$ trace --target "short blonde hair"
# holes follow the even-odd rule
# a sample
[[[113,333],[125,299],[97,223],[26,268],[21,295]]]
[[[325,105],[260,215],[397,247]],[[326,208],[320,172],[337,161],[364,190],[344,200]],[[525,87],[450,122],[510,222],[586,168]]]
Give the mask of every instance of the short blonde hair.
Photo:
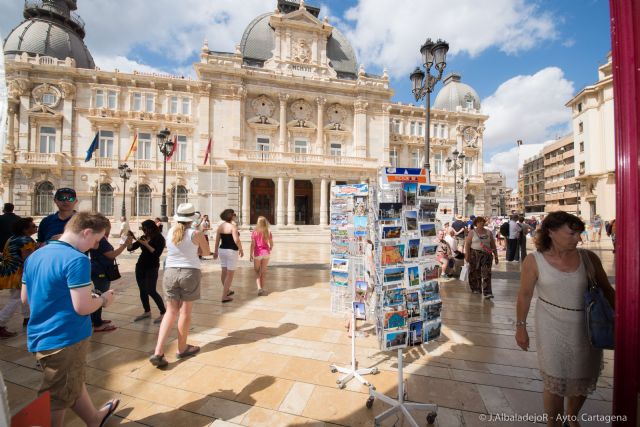
[[[70,232],[79,233],[86,229],[90,229],[95,233],[103,232],[111,226],[110,221],[102,213],[94,213],[87,211],[82,211],[74,214],[66,224],[64,230]]]

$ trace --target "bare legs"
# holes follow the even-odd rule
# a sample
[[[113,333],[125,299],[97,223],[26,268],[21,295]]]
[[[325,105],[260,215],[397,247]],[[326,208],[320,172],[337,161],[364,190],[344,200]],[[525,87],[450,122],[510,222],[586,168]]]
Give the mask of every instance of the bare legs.
[[[87,391],[85,383],[84,385],[83,383],[80,395],[73,406],[71,408],[85,423],[89,427],[98,427],[110,409],[106,406],[99,410],[95,408]],[[52,427],[60,427],[63,425],[64,417],[66,409],[52,411],[51,415]]]
[[[164,355],[164,348],[170,332],[176,319],[181,312],[181,302],[173,299],[167,299],[166,312],[162,320],[160,325],[158,339],[154,354],[158,356]],[[192,303],[188,303],[190,309]],[[190,310],[189,312],[189,323],[190,321]],[[179,338],[180,336],[180,330],[179,332]],[[179,348],[180,346],[180,340],[179,342]]]
[[[562,427],[562,421],[564,413],[564,397],[556,395],[545,389],[543,393],[544,410],[548,417],[547,422],[547,426],[552,427]],[[586,399],[586,396],[571,396],[567,398],[567,414],[569,421],[569,425],[572,427],[579,427],[578,415]]]
[[[190,325],[191,321],[191,317],[193,302],[191,301],[183,301],[180,307],[178,322],[178,353],[184,353],[188,348],[187,339]]]
[[[264,289],[265,285],[265,280],[268,267],[269,258],[264,258],[259,260],[254,260],[254,268],[256,275],[256,281],[257,289],[260,290]]]
[[[234,270],[229,270],[224,267],[221,270],[221,281],[223,285],[222,299],[220,300],[223,302],[232,300],[228,297],[232,283],[234,274]]]

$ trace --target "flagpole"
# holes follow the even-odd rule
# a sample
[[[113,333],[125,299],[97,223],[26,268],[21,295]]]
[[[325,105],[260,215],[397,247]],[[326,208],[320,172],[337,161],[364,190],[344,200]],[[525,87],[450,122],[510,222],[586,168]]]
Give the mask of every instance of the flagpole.
[[[210,201],[210,210],[209,215],[213,216],[214,212],[213,211],[213,176],[212,151],[212,147],[210,147],[209,161],[210,171],[210,195],[209,193]]]

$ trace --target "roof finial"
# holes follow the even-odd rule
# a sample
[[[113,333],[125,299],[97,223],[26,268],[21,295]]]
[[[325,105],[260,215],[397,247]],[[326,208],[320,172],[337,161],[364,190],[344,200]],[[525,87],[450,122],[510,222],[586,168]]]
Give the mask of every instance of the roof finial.
[[[201,49],[202,52],[207,52],[209,51],[208,40],[205,38],[203,42],[203,45]]]
[[[299,9],[306,9],[304,0],[300,0],[299,5]]]

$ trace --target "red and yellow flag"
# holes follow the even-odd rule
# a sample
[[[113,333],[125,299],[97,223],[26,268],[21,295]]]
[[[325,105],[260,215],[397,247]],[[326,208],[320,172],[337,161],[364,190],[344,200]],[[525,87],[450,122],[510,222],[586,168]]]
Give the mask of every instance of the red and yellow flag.
[[[131,154],[136,152],[137,150],[138,136],[137,132],[136,132],[132,143],[128,152],[124,159],[125,163],[127,161]]]

